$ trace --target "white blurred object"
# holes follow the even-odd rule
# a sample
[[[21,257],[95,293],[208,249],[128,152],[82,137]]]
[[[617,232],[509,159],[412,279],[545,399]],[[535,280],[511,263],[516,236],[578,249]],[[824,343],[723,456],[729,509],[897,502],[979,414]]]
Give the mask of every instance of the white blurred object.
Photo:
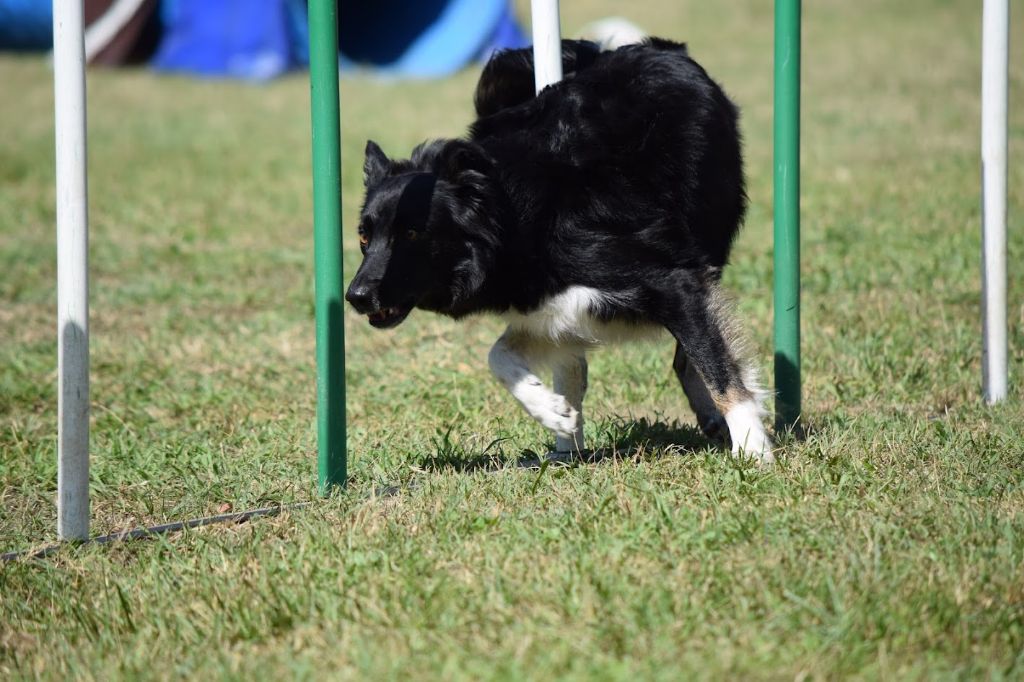
[[[581,37],[596,43],[604,50],[613,50],[626,45],[638,43],[648,37],[646,32],[633,23],[622,17],[609,17],[589,24],[582,29]]]

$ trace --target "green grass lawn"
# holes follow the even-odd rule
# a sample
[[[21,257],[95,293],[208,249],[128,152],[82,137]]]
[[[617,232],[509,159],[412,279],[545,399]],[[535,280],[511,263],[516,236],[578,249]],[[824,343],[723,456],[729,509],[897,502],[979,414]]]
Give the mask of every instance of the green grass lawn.
[[[592,355],[587,439],[616,453],[598,463],[530,471],[502,465],[549,448],[550,439],[487,374],[486,353],[502,326],[488,317],[457,324],[419,312],[394,332],[378,332],[346,310],[351,492],[278,517],[130,543],[66,548],[48,560],[0,565],[0,678],[368,678],[373,679],[1024,678],[1024,191],[1024,2],[1013,0],[1010,145],[1011,399],[991,409],[980,402],[979,222],[980,4],[963,0],[805,2],[803,182],[805,441],[783,443],[779,465],[762,470],[735,462],[700,437],[672,374],[670,342],[603,350]],[[92,530],[97,534],[233,509],[315,500],[314,384],[308,86],[303,74],[262,86],[159,77],[144,71],[92,71],[89,76],[92,309]],[[51,73],[42,59],[4,56],[0,66],[0,552],[44,545],[55,539],[55,259]],[[771,2],[564,2],[562,27],[569,36],[591,19],[625,12],[650,31],[682,40],[742,107],[752,208],[726,279],[768,378],[771,358]],[[361,198],[361,151],[368,136],[397,156],[425,138],[461,135],[470,121],[475,69],[438,83],[343,81],[343,199],[347,273],[358,264],[354,225]],[[399,494],[376,498],[372,491],[394,484]]]

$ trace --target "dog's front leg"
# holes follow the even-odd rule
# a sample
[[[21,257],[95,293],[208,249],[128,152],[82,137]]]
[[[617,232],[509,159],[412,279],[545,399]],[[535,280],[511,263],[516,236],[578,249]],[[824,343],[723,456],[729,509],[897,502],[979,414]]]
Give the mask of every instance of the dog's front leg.
[[[494,345],[489,354],[489,363],[492,373],[521,404],[530,416],[555,433],[556,437],[574,440],[580,413],[564,397],[549,390],[530,368],[529,361],[539,355],[552,353],[554,348],[530,337],[507,330]]]
[[[582,404],[588,385],[588,367],[585,353],[582,349],[578,350],[566,350],[556,359],[553,365],[553,384],[555,392],[563,396],[578,413],[576,428],[570,439],[556,434],[555,448],[556,452],[580,452],[584,445]]]

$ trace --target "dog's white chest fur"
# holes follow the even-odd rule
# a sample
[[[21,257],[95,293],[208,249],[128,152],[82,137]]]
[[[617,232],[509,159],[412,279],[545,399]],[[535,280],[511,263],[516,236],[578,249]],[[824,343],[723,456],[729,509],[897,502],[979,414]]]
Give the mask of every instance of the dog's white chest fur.
[[[502,316],[510,328],[536,338],[561,343],[592,345],[630,340],[656,333],[658,329],[652,325],[638,325],[614,321],[608,322],[600,319],[601,310],[612,299],[609,294],[584,286],[573,286],[543,301],[539,307],[529,313],[507,312]]]

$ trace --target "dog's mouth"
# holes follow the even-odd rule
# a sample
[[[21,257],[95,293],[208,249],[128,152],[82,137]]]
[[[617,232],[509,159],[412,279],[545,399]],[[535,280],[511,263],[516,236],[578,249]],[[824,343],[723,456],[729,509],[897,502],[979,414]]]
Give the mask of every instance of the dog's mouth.
[[[408,316],[412,309],[412,305],[408,306],[397,306],[384,308],[366,315],[371,326],[381,329],[391,328],[396,326],[402,322]]]

